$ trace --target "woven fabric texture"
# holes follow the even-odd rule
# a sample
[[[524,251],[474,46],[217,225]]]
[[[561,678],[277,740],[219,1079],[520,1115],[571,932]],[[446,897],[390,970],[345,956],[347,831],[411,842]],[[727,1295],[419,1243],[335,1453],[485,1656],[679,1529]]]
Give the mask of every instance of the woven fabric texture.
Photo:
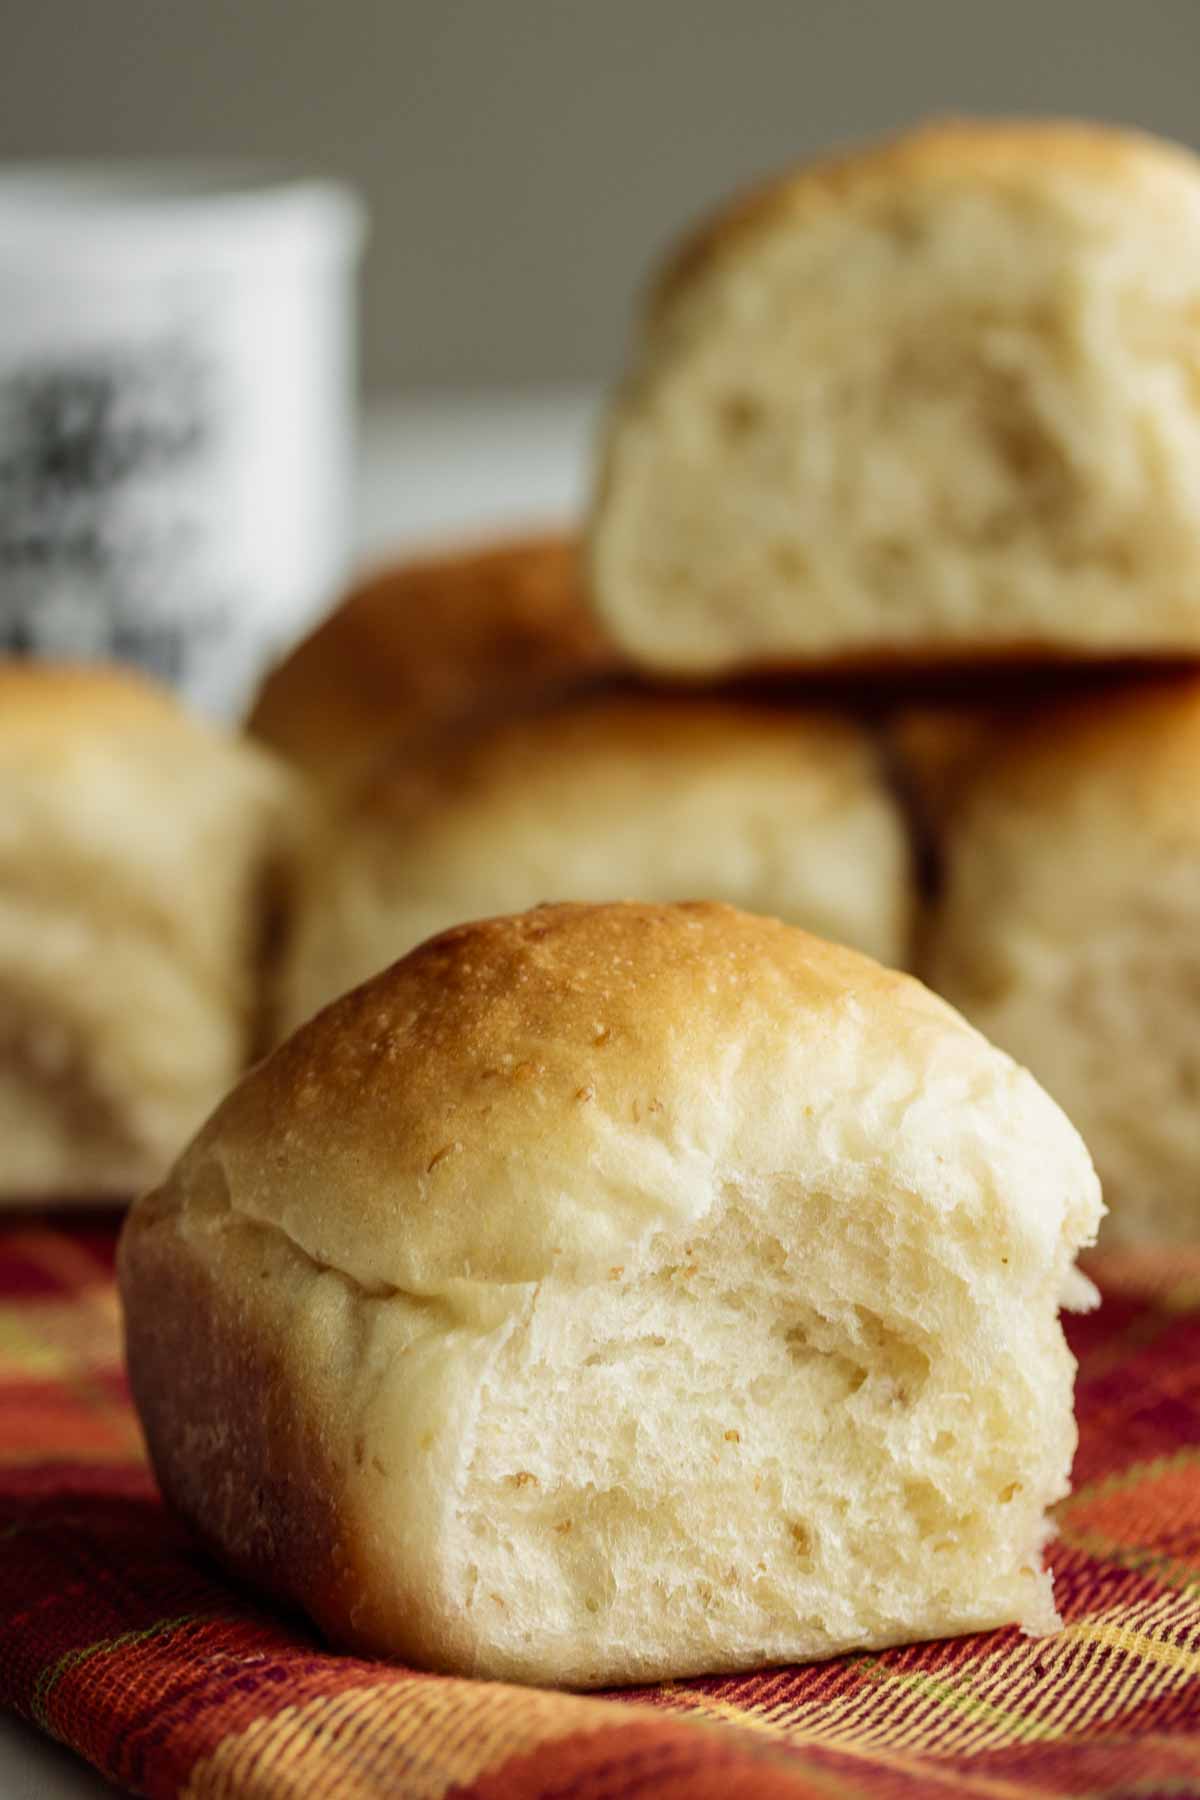
[[[0,1702],[67,1744],[119,1786],[140,1794],[206,1800],[282,1800],[295,1796],[599,1800],[862,1796],[1174,1796],[1200,1794],[1200,1253],[1107,1255],[1090,1265],[1105,1297],[1101,1310],[1068,1326],[1078,1360],[1081,1447],[1051,1556],[1065,1629],[1038,1642],[1009,1631],[743,1677],[691,1681],[597,1698],[440,1678],[326,1652],[301,1620],[281,1616],[228,1583],[163,1509],[147,1469],[120,1368],[119,1316],[112,1275],[115,1226],[14,1222],[0,1229]]]

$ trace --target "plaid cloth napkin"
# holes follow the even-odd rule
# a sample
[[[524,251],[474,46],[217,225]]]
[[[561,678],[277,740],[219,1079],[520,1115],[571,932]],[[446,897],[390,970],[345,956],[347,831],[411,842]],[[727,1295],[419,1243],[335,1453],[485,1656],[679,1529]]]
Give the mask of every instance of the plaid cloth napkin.
[[[326,1653],[301,1621],[274,1613],[228,1584],[158,1503],[122,1381],[113,1275],[114,1224],[65,1228],[20,1221],[0,1229],[0,1701],[72,1747],[116,1783],[142,1795],[258,1800],[317,1795],[524,1800],[541,1797],[827,1800],[831,1796],[1175,1796],[1200,1794],[1200,1253],[1109,1255],[1091,1265],[1106,1297],[1101,1311],[1069,1325],[1079,1364],[1081,1447],[1052,1555],[1065,1629],[1037,1642],[1010,1631],[751,1676],[689,1681],[599,1699],[442,1678]]]

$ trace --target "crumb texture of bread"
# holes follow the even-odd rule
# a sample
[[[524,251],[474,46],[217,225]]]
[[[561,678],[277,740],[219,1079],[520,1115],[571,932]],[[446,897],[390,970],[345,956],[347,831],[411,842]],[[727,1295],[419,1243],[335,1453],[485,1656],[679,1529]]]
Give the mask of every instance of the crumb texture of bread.
[[[1043,1552],[1047,1507],[1065,1492],[1075,1443],[1071,1359],[1058,1322],[1059,1302],[1086,1289],[1072,1264],[1102,1211],[1094,1171],[1077,1133],[1030,1077],[915,981],[779,923],[699,904],[550,907],[452,930],[327,1009],[242,1081],[161,1187],[132,1210],[119,1256],[132,1386],[163,1490],[235,1570],[306,1608],[335,1643],[461,1674],[585,1687],[755,1667],[1014,1623],[1041,1633],[1057,1623]]]
[[[363,581],[267,675],[249,716],[248,730],[299,767],[323,792],[345,792],[387,749],[419,738],[431,728],[562,681],[601,676],[615,669],[618,655],[606,645],[583,600],[577,540],[567,533],[549,533],[470,546],[387,566]]]
[[[334,816],[306,859],[282,983],[281,1020],[289,1027],[436,932],[467,919],[524,909],[541,901],[635,899],[667,901],[702,895],[783,918],[896,965],[908,962],[914,884],[906,826],[871,737],[852,721],[714,700],[680,701],[643,694],[544,707],[466,733],[450,732],[418,756],[395,758]]]
[[[292,828],[299,804],[288,778],[267,755],[189,717],[168,693],[128,672],[105,668],[0,663],[0,1139],[5,1147],[0,1202],[125,1196],[157,1179],[243,1068],[255,1046],[266,923],[296,848]]]
[[[1077,1125],[1095,1158],[1109,1208],[1104,1241],[1196,1241],[1200,1229],[1200,680],[1190,679],[1081,704],[1046,708],[998,735],[963,787],[944,829],[944,893],[926,932],[925,976],[991,1038],[1031,1068]]]
[[[599,614],[619,644],[640,664],[687,677],[866,656],[959,661],[1067,651],[1077,656],[1164,655],[1200,647],[1200,388],[1200,164],[1187,152],[1140,135],[1073,124],[940,124],[796,173],[734,207],[682,249],[652,296],[629,375],[611,410],[590,527],[589,570]]]

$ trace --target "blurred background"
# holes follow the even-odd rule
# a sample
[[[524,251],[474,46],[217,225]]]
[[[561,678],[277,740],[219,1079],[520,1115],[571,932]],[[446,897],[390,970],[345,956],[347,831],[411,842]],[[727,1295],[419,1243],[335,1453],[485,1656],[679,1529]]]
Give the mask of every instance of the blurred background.
[[[1200,8],[1188,0],[1009,0],[1002,6],[919,0],[889,6],[845,0],[601,0],[201,0],[3,0],[4,50],[0,65],[0,157],[232,153],[282,157],[344,178],[365,195],[373,224],[364,283],[364,377],[370,397],[410,390],[589,385],[615,368],[636,282],[664,236],[727,189],[815,149],[944,111],[1070,113],[1111,118],[1200,143]]]

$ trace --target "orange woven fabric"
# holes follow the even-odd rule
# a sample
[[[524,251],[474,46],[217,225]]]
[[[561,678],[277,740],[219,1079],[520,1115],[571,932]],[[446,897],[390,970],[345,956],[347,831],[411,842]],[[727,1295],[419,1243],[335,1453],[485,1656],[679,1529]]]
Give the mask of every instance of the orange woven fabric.
[[[145,1465],[120,1371],[118,1312],[112,1280],[113,1226],[65,1228],[18,1222],[0,1230],[0,1700],[72,1747],[116,1783],[140,1794],[207,1800],[281,1800],[300,1796],[593,1800],[864,1796],[1200,1796],[1200,1253],[1104,1257],[1091,1266],[1106,1296],[1100,1312],[1069,1324],[1080,1366],[1077,1489],[1059,1512],[1059,1537],[1051,1553],[1065,1629],[1035,1642],[1009,1631],[746,1677],[691,1681],[599,1699],[447,1679],[325,1652],[301,1621],[280,1616],[229,1584],[163,1510]]]

